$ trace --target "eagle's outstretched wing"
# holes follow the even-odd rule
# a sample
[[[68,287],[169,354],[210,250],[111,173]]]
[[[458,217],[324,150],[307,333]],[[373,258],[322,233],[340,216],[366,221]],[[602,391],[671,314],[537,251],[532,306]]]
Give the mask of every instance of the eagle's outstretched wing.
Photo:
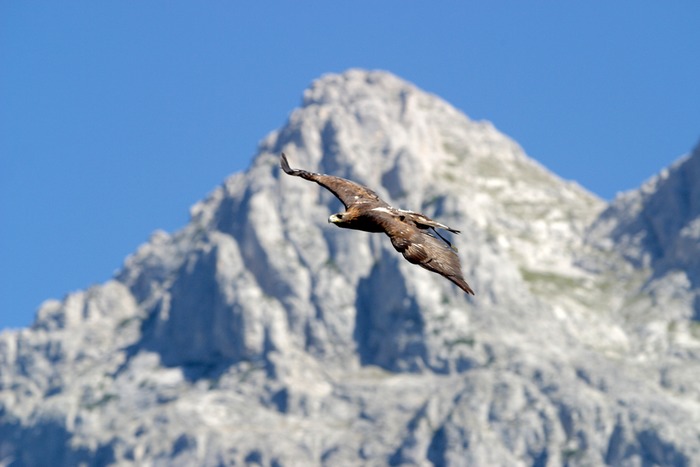
[[[475,294],[462,275],[459,258],[455,250],[444,242],[432,236],[426,231],[406,224],[400,225],[400,221],[395,221],[384,230],[390,238],[394,248],[402,254],[406,260],[445,277],[454,283],[467,293],[473,295]]]
[[[304,178],[315,182],[327,189],[331,192],[342,202],[346,209],[353,205],[362,204],[389,205],[378,197],[378,195],[370,189],[362,185],[340,177],[310,172],[304,170],[291,168],[284,153],[282,153],[280,162],[282,170],[287,174]]]

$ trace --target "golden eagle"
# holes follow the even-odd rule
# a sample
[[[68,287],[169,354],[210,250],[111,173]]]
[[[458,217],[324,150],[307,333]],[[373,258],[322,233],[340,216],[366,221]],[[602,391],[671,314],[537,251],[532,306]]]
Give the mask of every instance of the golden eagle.
[[[453,233],[459,233],[459,231],[437,222],[422,214],[395,208],[379,198],[375,192],[359,184],[339,177],[309,172],[304,170],[291,169],[284,153],[281,153],[281,167],[285,173],[313,181],[332,192],[345,206],[346,211],[332,215],[327,219],[339,227],[378,233],[383,232],[389,237],[394,248],[410,262],[446,277],[467,293],[474,295],[474,292],[464,279],[461,271],[459,258],[451,244],[435,230],[444,229]],[[436,233],[437,238],[430,233]]]

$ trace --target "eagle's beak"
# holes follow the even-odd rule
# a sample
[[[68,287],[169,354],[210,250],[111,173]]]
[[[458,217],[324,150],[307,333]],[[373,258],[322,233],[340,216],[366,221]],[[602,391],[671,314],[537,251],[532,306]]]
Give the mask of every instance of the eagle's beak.
[[[328,223],[334,223],[338,221],[336,214],[334,214],[328,217]]]

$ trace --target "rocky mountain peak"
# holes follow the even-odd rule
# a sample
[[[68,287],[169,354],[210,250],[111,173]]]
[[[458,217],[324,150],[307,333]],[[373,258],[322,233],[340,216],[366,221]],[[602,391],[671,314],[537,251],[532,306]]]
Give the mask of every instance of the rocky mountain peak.
[[[658,268],[679,267],[699,271],[700,246],[700,187],[697,182],[700,178],[700,145],[691,154],[681,159],[644,184],[640,189],[619,195],[601,217],[601,220],[596,227],[607,231],[610,236],[623,246],[627,257],[643,265],[653,265]]]
[[[231,176],[193,209],[191,223],[176,233],[157,232],[129,258],[113,281],[43,305],[32,328],[0,334],[0,463],[20,465],[130,464],[179,465],[294,465],[401,464],[473,465],[689,465],[700,455],[699,344],[687,309],[698,286],[679,286],[677,276],[663,276],[653,294],[643,287],[651,273],[632,259],[622,233],[644,239],[654,227],[637,220],[662,208],[651,203],[656,197],[678,205],[664,244],[681,250],[653,257],[679,269],[686,231],[694,236],[695,190],[695,155],[673,168],[633,204],[640,209],[621,213],[573,183],[553,175],[487,122],[474,122],[446,102],[386,72],[351,70],[314,81],[283,127],[265,137],[248,171]],[[335,174],[367,185],[396,207],[420,211],[463,232],[453,238],[467,278],[478,294],[473,300],[443,278],[403,261],[384,235],[337,229],[325,220],[342,205],[318,185],[281,173],[278,156],[284,151],[294,167]],[[672,312],[660,315],[658,307],[667,306]]]

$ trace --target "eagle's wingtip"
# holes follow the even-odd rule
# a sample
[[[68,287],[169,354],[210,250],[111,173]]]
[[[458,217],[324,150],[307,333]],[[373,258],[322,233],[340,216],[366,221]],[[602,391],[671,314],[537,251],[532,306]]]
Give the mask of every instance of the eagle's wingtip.
[[[284,152],[282,152],[280,158],[280,165],[283,171],[288,174],[292,174],[294,172],[293,171],[289,165],[287,158]]]

